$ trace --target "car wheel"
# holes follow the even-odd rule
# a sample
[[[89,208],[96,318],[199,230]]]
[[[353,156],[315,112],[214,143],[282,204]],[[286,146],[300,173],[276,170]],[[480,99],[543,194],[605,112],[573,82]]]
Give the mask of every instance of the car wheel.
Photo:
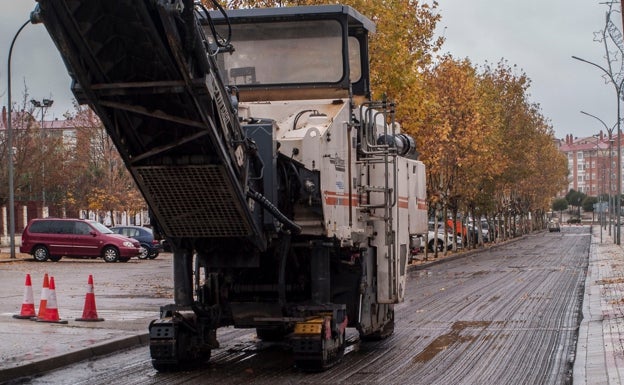
[[[102,255],[105,262],[110,262],[108,263],[117,262],[119,259],[119,252],[116,248],[111,246],[107,246],[103,251]]]
[[[432,240],[428,242],[429,247],[429,251],[434,252],[435,240]],[[441,240],[438,240],[437,249],[440,252],[442,252],[444,248],[444,247]]]
[[[159,252],[155,251],[157,252],[154,252],[147,257],[150,259],[155,259],[157,256],[158,258]]]
[[[149,250],[147,246],[143,244],[141,245],[142,249],[141,254],[139,254],[138,258],[141,259],[147,259],[149,256]]]
[[[45,246],[39,245],[32,249],[31,253],[36,261],[40,262],[44,262],[50,258],[48,250]]]

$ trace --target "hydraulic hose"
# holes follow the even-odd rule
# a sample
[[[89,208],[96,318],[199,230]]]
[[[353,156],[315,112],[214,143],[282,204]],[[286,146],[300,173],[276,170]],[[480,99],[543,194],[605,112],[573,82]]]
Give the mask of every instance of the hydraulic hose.
[[[277,220],[283,224],[295,234],[301,233],[302,229],[298,224],[291,220],[287,217],[274,205],[265,197],[261,194],[251,189],[247,190],[247,196],[255,201],[261,205],[265,209],[269,211]]]

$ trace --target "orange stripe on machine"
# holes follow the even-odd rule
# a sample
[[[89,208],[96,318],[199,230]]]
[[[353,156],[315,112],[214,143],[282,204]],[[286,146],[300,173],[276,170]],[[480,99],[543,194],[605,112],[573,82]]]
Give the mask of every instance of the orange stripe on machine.
[[[347,194],[341,192],[327,191],[323,192],[326,205],[343,206],[349,206],[349,198]],[[359,200],[356,195],[352,195],[351,198],[353,206],[359,206]]]
[[[340,206],[349,206],[349,199],[347,194],[341,192],[329,191],[325,191],[323,192],[325,204],[329,205]],[[398,199],[398,207],[404,209],[409,208],[409,198],[401,196]],[[427,209],[426,201],[423,199],[417,199],[417,209],[423,210]],[[360,203],[365,203],[360,201],[357,195],[352,195],[351,198],[353,206],[359,206]]]

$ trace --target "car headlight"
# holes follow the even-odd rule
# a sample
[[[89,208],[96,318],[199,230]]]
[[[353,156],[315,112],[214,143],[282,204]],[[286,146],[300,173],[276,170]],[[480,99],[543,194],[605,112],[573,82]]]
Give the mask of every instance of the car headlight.
[[[129,241],[124,241],[123,244],[124,247],[134,247],[133,243]]]

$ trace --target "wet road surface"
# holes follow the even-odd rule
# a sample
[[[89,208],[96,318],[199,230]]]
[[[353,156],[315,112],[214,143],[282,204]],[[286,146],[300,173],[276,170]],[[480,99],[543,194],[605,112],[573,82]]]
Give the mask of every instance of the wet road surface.
[[[589,227],[566,227],[559,233],[538,233],[504,245],[410,272],[405,302],[397,306],[395,334],[390,338],[381,342],[352,343],[342,363],[324,373],[303,373],[295,368],[286,345],[259,343],[253,330],[219,329],[218,336],[222,348],[213,351],[211,361],[199,370],[176,373],[158,373],[151,367],[148,348],[141,347],[113,355],[76,364],[61,370],[28,379],[33,384],[192,384],[200,383],[241,384],[543,384],[570,384],[590,242]],[[358,333],[350,331],[352,342]]]

